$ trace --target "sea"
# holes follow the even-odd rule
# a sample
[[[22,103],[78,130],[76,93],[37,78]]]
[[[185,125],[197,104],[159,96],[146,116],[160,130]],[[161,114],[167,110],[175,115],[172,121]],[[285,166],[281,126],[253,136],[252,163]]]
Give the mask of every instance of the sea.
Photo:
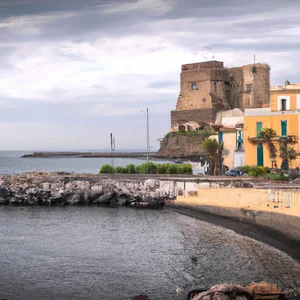
[[[16,174],[33,171],[39,171],[52,172],[61,171],[79,173],[88,173],[95,174],[99,173],[101,166],[105,164],[109,164],[115,166],[125,166],[129,164],[133,164],[138,165],[146,162],[146,159],[120,158],[72,158],[68,157],[54,158],[20,158],[26,154],[31,154],[35,151],[0,151],[0,175]],[[161,163],[166,161],[160,160]],[[100,150],[99,150],[99,152],[105,152]],[[155,162],[159,162],[156,159]]]
[[[83,299],[98,300],[129,300],[142,293],[148,295],[150,300],[185,300],[190,289],[207,288],[218,283],[234,283],[247,284],[254,281],[267,281],[276,283],[291,292],[300,286],[300,265],[286,254],[267,245],[224,228],[165,209],[161,210],[138,209],[122,207],[114,208],[96,206],[38,207],[0,206],[0,298],[11,300],[79,300]],[[2,174],[13,174],[32,170],[49,171],[61,170],[79,172],[97,173],[102,164],[109,163],[109,159],[95,158],[81,158],[21,159],[23,152],[6,153],[2,152],[0,160]],[[116,164],[125,165],[135,160],[115,159]]]

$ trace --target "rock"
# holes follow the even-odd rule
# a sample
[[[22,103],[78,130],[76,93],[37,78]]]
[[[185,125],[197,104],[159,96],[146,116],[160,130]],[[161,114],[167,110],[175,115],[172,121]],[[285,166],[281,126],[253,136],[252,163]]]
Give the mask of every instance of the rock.
[[[242,286],[234,284],[220,284],[222,285],[218,285],[214,286],[207,291],[201,293],[193,297],[191,300],[229,300],[233,299],[240,300],[251,300],[253,299],[252,295],[247,289]]]

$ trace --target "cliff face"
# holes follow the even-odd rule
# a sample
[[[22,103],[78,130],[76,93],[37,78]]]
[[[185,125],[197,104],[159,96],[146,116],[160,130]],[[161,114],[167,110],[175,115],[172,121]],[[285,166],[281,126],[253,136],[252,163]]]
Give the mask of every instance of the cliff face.
[[[170,133],[166,135],[162,141],[161,140],[160,148],[156,155],[157,157],[176,158],[182,158],[199,159],[200,156],[205,156],[206,152],[202,148],[202,143],[205,139],[204,135],[198,134],[193,134],[189,135],[189,133],[184,134],[180,134],[173,132],[175,133]]]

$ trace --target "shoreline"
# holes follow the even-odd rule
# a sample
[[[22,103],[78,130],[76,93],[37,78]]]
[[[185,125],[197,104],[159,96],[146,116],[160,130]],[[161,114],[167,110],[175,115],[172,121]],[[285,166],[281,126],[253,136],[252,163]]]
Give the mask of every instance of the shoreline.
[[[248,222],[238,220],[233,218],[212,214],[195,209],[178,206],[174,207],[166,204],[164,209],[187,216],[231,230],[232,230],[238,234],[248,237],[261,242],[270,246],[285,253],[289,256],[295,260],[300,263],[300,241],[295,240],[280,232],[274,229],[264,226]]]

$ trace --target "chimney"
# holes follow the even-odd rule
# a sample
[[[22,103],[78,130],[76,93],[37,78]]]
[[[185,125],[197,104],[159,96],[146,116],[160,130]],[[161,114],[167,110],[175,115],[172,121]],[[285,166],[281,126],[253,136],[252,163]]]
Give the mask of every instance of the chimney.
[[[290,85],[290,83],[287,79],[285,82],[285,86]]]

